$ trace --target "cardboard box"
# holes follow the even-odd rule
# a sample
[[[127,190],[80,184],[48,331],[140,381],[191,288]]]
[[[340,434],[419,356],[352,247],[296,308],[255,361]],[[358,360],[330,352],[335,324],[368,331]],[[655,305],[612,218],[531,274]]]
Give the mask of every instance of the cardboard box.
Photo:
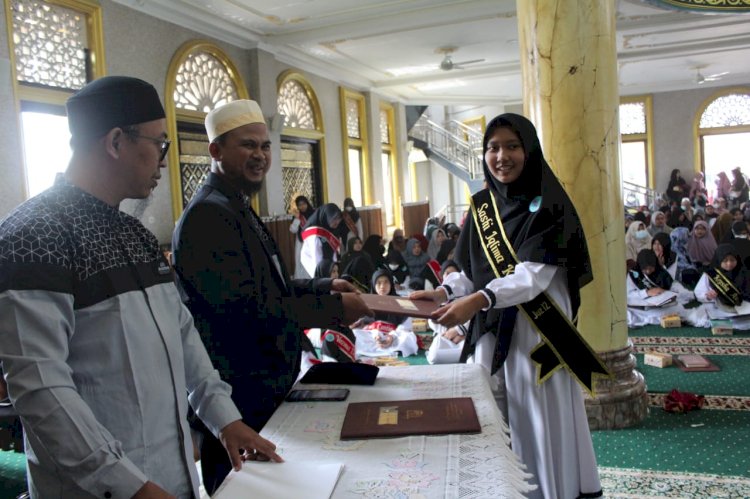
[[[713,335],[733,335],[733,326],[731,320],[711,320],[711,331]]]
[[[648,352],[644,354],[644,363],[647,365],[661,368],[666,367],[672,365],[672,356],[673,355],[659,352]]]
[[[412,318],[412,331],[415,333],[420,333],[428,331],[428,324],[426,319],[422,318]]]
[[[681,327],[681,317],[677,314],[668,314],[670,315],[665,315],[660,318],[660,323],[662,328],[674,328]]]

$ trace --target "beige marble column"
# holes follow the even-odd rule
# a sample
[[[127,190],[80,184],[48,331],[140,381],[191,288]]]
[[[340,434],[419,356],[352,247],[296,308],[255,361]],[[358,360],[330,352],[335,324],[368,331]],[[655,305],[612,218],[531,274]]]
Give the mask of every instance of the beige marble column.
[[[619,158],[618,90],[614,0],[517,0],[517,7],[525,112],[537,127],[545,156],[574,203],[583,223],[594,273],[594,281],[582,289],[582,304],[579,314],[579,331],[602,357],[615,375],[613,380],[597,382],[597,398],[586,400],[591,428],[610,428],[627,426],[641,420],[647,411],[644,378],[634,369],[635,363],[628,340],[626,322],[624,229]]]

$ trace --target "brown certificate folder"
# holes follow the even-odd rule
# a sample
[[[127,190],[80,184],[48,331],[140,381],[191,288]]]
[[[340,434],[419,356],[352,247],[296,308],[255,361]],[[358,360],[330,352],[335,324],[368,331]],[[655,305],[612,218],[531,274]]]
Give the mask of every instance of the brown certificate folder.
[[[420,318],[430,318],[432,313],[441,305],[432,300],[411,300],[405,297],[389,295],[382,296],[375,294],[360,294],[366,305],[376,313],[384,313],[402,316]]]
[[[341,440],[396,437],[414,435],[436,435],[462,433],[481,433],[481,429],[472,399],[468,397],[458,398],[424,399],[395,401],[387,401],[352,403],[348,405],[341,432]]]

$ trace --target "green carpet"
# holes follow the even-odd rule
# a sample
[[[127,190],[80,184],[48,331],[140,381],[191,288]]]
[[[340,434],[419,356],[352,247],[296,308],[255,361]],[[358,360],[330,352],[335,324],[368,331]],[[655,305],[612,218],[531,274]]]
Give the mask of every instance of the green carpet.
[[[750,477],[750,411],[730,411],[700,410],[682,414],[674,414],[652,407],[646,419],[637,427],[615,430],[605,430],[591,431],[599,466],[662,471],[675,471],[733,476]]]
[[[11,451],[0,451],[0,499],[13,499],[22,492],[26,490],[26,469],[25,454]]]
[[[745,356],[708,355],[705,356],[722,370],[717,372],[684,372],[674,365],[663,368],[648,366],[643,363],[643,354],[636,354],[637,362],[637,369],[644,375],[648,393],[667,393],[674,389],[704,395],[743,396],[750,395],[750,359]]]

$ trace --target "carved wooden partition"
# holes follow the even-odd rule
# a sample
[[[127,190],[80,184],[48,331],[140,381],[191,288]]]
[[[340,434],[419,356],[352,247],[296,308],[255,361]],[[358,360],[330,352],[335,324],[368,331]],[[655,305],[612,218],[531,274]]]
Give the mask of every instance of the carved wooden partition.
[[[414,234],[422,234],[424,229],[425,223],[430,216],[430,212],[429,201],[417,201],[419,202],[402,203],[402,215],[404,234],[407,239]]]
[[[297,235],[290,232],[289,228],[293,220],[293,215],[283,215],[274,217],[262,217],[264,224],[272,235],[278,247],[287,270],[290,276],[293,275],[295,267],[294,244],[294,237]]]

